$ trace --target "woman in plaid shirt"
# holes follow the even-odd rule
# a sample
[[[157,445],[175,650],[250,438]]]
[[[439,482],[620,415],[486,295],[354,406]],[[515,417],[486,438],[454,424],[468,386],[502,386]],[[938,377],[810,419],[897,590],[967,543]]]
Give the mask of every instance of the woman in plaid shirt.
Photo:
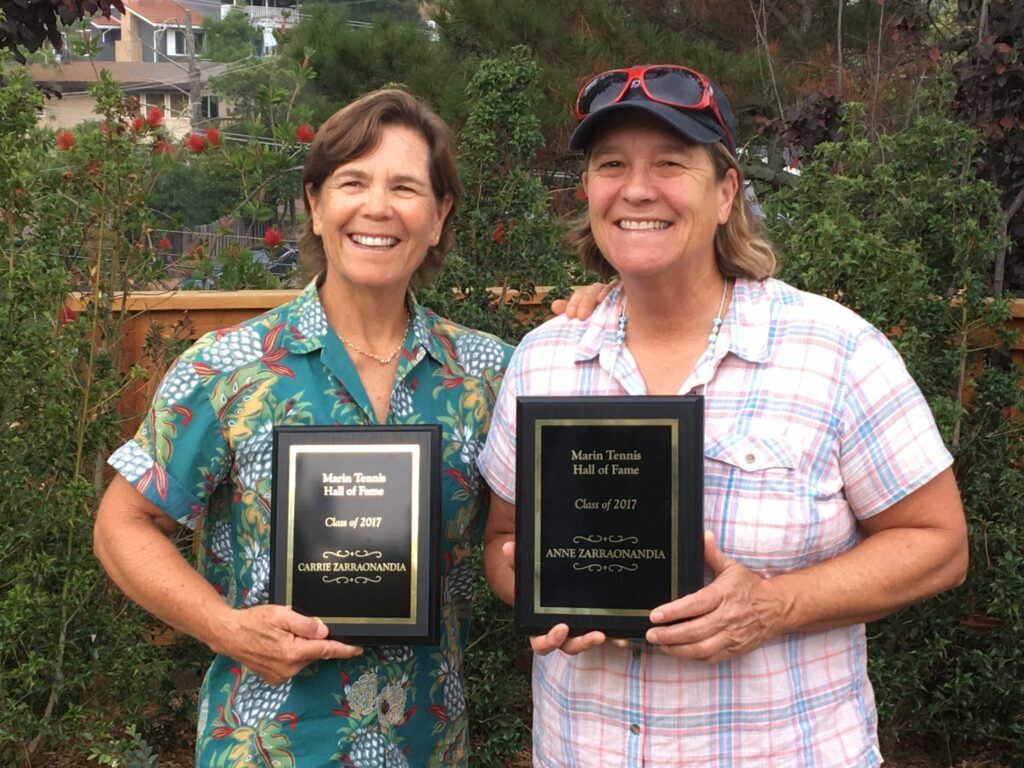
[[[534,764],[540,766],[810,766],[836,768],[880,765],[873,692],[867,674],[865,623],[962,582],[967,568],[966,524],[948,453],[923,397],[885,336],[852,312],[823,297],[805,293],[774,279],[775,255],[754,229],[741,191],[744,183],[734,155],[732,114],[724,96],[705,76],[683,67],[658,66],[609,71],[593,77],[581,91],[571,147],[587,155],[583,183],[589,211],[571,235],[585,263],[604,278],[617,274],[622,282],[588,319],[555,318],[525,337],[509,364],[479,465],[493,492],[485,539],[485,570],[496,595],[511,603],[514,585],[515,403],[519,395],[705,395],[705,555],[709,581],[702,590],[652,610],[645,642],[609,641],[598,631],[571,638],[564,623],[531,640],[534,651]]]

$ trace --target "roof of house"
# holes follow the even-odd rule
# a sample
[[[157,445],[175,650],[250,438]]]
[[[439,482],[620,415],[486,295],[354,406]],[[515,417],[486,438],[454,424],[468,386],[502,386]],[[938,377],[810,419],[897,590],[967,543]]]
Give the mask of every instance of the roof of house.
[[[97,14],[90,19],[90,24],[95,27],[100,28],[119,28],[121,23],[119,18],[113,16],[109,17],[104,16],[101,14]]]
[[[151,85],[153,91],[187,90],[189,79],[187,71],[177,64],[164,62],[98,62],[94,65],[89,61],[75,61],[60,65],[57,69],[42,65],[29,66],[30,75],[36,83],[58,84],[66,88],[73,85],[80,86],[96,82],[100,71],[108,70],[116,81],[126,88]],[[227,65],[208,62],[199,62],[202,81],[227,70]]]
[[[191,10],[191,21],[194,26],[199,26],[203,18],[200,12],[182,3],[171,0],[124,0],[124,5],[126,12],[135,14],[152,25],[184,26],[186,11]]]

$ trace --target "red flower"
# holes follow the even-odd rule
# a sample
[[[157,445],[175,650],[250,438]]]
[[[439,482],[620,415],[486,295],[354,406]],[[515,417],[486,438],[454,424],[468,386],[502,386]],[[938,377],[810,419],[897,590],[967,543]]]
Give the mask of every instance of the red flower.
[[[58,315],[58,321],[62,326],[75,321],[78,319],[78,314],[66,305],[62,305],[59,310]]]
[[[57,134],[56,141],[58,147],[62,150],[66,151],[70,149],[75,145],[76,141],[73,135],[69,131],[65,130]]]
[[[99,132],[102,134],[107,134],[109,129],[107,123],[104,122],[99,125]]]
[[[192,133],[184,139],[184,145],[192,152],[196,154],[202,153],[205,149],[206,145],[202,135],[196,133]]]
[[[282,242],[282,232],[276,227],[271,225],[265,232],[263,239],[266,245],[271,248],[275,247]]]
[[[150,129],[154,129],[162,124],[164,117],[164,112],[159,106],[153,106],[147,111],[146,121]]]
[[[212,147],[216,148],[220,146],[221,140],[219,130],[213,127],[208,127],[205,131],[204,135],[206,140]]]
[[[87,167],[87,173],[91,176],[95,176],[99,174],[103,165],[98,161],[91,161]]]
[[[173,147],[161,138],[156,141],[153,145],[154,154],[158,155],[171,154]]]
[[[133,133],[138,133],[143,130],[143,128],[146,124],[145,120],[141,116],[137,116],[132,119],[130,126]]]
[[[172,247],[172,243],[168,237],[164,236],[165,237],[161,237],[157,244],[158,249],[162,251],[168,250]]]
[[[492,233],[492,240],[496,243],[503,243],[505,238],[506,228],[505,222],[499,221],[496,225]]]
[[[315,134],[314,129],[307,123],[302,123],[296,130],[295,134],[298,141],[304,143],[309,143],[313,141]]]

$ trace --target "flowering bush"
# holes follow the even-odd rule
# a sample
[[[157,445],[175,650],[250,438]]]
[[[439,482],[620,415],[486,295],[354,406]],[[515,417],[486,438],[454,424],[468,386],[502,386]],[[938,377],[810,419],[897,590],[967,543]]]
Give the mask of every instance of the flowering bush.
[[[146,117],[146,123],[150,129],[156,129],[163,123],[164,117],[164,112],[160,107],[154,106],[148,110]]]
[[[306,143],[312,142],[315,136],[315,130],[307,123],[302,123],[296,130],[295,134],[296,138],[299,142]]]
[[[273,248],[279,245],[282,241],[282,233],[277,227],[271,226],[265,231],[263,239],[268,248]]]
[[[180,644],[172,652],[141,641],[153,621],[108,586],[107,579],[93,556],[89,531],[103,482],[102,459],[120,438],[116,402],[129,377],[117,373],[120,333],[110,309],[115,294],[148,283],[160,274],[148,244],[152,214],[144,203],[155,173],[167,162],[140,134],[126,131],[132,120],[119,87],[106,75],[91,89],[107,131],[89,123],[52,141],[36,124],[40,96],[23,70],[11,70],[0,87],[0,207],[5,223],[0,232],[0,378],[8,384],[0,403],[0,558],[4,571],[0,599],[0,765],[54,764],[41,753],[64,746],[72,756],[118,728],[115,717],[127,723],[145,716],[155,728],[168,728],[192,717],[190,702],[177,693],[169,675],[172,665],[188,671],[195,653]],[[75,313],[66,303],[70,291],[81,291],[85,306]]]
[[[72,133],[66,130],[65,130],[58,133],[56,137],[56,143],[59,148],[64,151],[70,150],[75,145],[76,141]]]
[[[190,133],[183,141],[184,144],[192,153],[197,154],[202,153],[206,147],[206,143],[202,135],[195,133]]]

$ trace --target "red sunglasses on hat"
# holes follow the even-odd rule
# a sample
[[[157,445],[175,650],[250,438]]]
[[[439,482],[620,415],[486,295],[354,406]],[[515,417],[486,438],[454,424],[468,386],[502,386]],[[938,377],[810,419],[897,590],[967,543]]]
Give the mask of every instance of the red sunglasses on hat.
[[[734,149],[731,133],[718,105],[712,85],[703,74],[689,68],[677,65],[647,65],[605,71],[589,79],[579,92],[575,109],[576,120],[580,121],[601,108],[620,102],[633,87],[639,86],[645,97],[651,101],[678,109],[701,111],[709,110],[716,122],[721,128],[729,148]]]

